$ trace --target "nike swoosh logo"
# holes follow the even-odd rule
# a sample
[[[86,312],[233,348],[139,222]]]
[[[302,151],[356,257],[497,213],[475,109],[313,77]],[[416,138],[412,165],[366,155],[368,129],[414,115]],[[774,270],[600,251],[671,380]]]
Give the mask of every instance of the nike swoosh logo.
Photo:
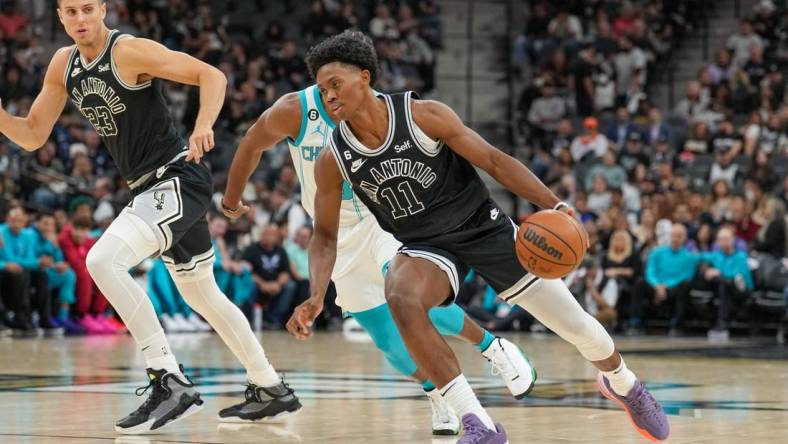
[[[447,388],[443,391],[441,393],[442,396],[444,396],[457,384],[456,382],[452,384]]]
[[[367,162],[365,161],[363,162],[359,162],[361,163],[351,165],[351,172],[355,173],[356,172]]]
[[[144,351],[148,349],[149,348],[151,347],[149,346],[147,346],[143,348],[142,347],[142,351]]]

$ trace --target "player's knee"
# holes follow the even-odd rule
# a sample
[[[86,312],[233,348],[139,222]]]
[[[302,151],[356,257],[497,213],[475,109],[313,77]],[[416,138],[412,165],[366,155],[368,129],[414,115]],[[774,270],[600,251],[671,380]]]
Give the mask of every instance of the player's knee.
[[[108,250],[105,248],[104,244],[100,239],[89,251],[86,258],[86,266],[91,276],[95,278],[107,272],[111,272],[111,257]]]
[[[407,315],[418,309],[421,305],[418,300],[417,295],[413,292],[403,288],[398,288],[386,292],[386,299],[392,312],[396,318],[399,315]]]

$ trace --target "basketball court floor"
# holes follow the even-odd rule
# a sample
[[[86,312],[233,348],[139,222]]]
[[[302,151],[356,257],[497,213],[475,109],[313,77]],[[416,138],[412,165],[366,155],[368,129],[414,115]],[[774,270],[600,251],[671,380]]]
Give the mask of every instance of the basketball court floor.
[[[144,400],[133,395],[134,388],[146,385],[141,358],[130,336],[0,340],[0,444],[25,443],[421,443],[450,444],[457,439],[431,437],[429,404],[418,386],[397,375],[371,343],[339,333],[320,333],[305,343],[297,342],[284,333],[263,333],[263,344],[272,362],[301,397],[304,409],[282,424],[224,425],[215,421],[217,410],[241,399],[244,386],[244,372],[215,334],[171,335],[172,345],[188,372],[200,386],[206,403],[204,410],[156,435],[125,437],[114,434],[113,422],[136,408]],[[775,345],[773,340],[736,341],[723,345],[710,345],[706,340],[652,338],[617,338],[617,344],[626,354],[628,365],[642,377],[671,416],[671,443],[788,443],[788,349]],[[498,377],[490,375],[488,364],[474,348],[458,341],[451,341],[474,388],[495,419],[506,426],[511,443],[642,443],[647,441],[634,431],[624,413],[598,393],[594,383],[595,371],[571,347],[552,335],[508,335],[526,349],[539,371],[538,384],[528,399],[517,401],[509,396]]]

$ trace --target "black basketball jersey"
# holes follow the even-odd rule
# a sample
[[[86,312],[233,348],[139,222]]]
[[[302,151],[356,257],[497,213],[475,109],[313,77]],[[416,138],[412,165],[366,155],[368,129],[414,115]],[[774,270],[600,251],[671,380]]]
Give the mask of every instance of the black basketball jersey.
[[[382,146],[374,150],[367,149],[355,138],[346,122],[341,122],[332,134],[330,145],[342,173],[357,195],[367,206],[383,229],[394,234],[397,239],[404,242],[427,239],[435,235],[453,230],[470,217],[488,197],[489,193],[473,166],[441,141],[435,146],[424,146],[416,136],[416,126],[412,119],[410,103],[413,93],[408,92],[382,96],[388,108],[389,122],[388,134]]]
[[[136,85],[128,85],[121,78],[112,57],[112,50],[117,41],[130,36],[112,30],[100,55],[90,63],[85,63],[75,45],[70,54],[63,81],[71,101],[90,122],[107,147],[122,177],[127,180],[132,180],[167,163],[185,148],[185,143],[177,131],[162,92],[161,80],[156,79]]]

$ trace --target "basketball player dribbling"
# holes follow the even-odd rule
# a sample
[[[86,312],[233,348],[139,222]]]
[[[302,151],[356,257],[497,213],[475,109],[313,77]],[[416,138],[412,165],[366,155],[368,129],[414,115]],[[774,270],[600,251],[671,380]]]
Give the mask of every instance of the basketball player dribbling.
[[[459,434],[460,422],[456,414],[445,402],[438,391],[410,357],[385,301],[383,272],[401,245],[390,233],[383,231],[349,187],[344,186],[340,218],[338,259],[331,276],[337,288],[337,304],[357,320],[394,368],[422,384],[432,407],[432,433],[438,435]],[[314,216],[314,199],[316,192],[314,165],[320,152],[326,144],[335,124],[322,105],[317,87],[313,85],[303,90],[285,95],[265,111],[240,142],[228,174],[228,183],[222,205],[225,216],[237,218],[249,210],[240,200],[243,188],[260,161],[262,153],[283,139],[287,139],[293,163],[301,185],[302,203],[309,214]],[[461,337],[477,346],[484,357],[490,361],[495,372],[500,375],[513,395],[519,399],[525,396],[535,384],[535,371],[517,346],[503,338],[497,338],[477,325],[456,304],[445,307],[433,308],[428,315],[441,334]],[[308,308],[316,313],[322,311],[322,298],[318,304],[303,306],[299,310]]]
[[[464,434],[458,444],[503,444],[509,441],[501,424],[494,424],[463,375],[453,353],[429,320],[428,309],[452,302],[466,268],[473,267],[508,303],[520,305],[546,326],[573,345],[601,371],[597,379],[602,393],[624,407],[638,431],[651,440],[666,439],[670,425],[661,406],[627,367],[604,328],[581,308],[562,280],[541,279],[526,272],[515,255],[516,226],[493,201],[473,166],[481,167],[513,193],[543,208],[553,208],[572,213],[568,205],[562,202],[522,164],[489,144],[463,123],[452,109],[437,101],[420,100],[410,92],[377,97],[371,92],[379,69],[374,48],[370,40],[362,33],[347,31],[327,39],[312,48],[307,57],[308,68],[316,80],[324,104],[340,123],[316,163],[315,233],[309,252],[311,297],[315,301],[323,298],[335,260],[343,181],[349,182],[383,229],[392,233],[403,244],[391,265],[385,284],[386,298],[410,354],[462,419]],[[308,334],[313,311],[296,310],[292,329],[299,337]]]
[[[147,400],[136,410],[115,424],[116,432],[132,434],[150,432],[195,413],[203,406],[200,396],[175,359],[151,303],[143,289],[130,277],[128,270],[149,256],[161,254],[184,300],[209,322],[247,370],[248,384],[244,401],[219,412],[221,421],[246,421],[267,420],[299,411],[301,405],[291,389],[283,383],[267,359],[242,312],[218,289],[213,273],[214,254],[205,216],[210,203],[212,184],[209,169],[198,161],[214,146],[212,127],[224,102],[226,79],[220,71],[183,53],[171,51],[156,42],[117,33],[104,25],[107,5],[104,0],[58,0],[57,14],[75,44],[57,51],[49,64],[42,88],[25,118],[13,117],[0,108],[0,133],[30,152],[43,146],[69,98],[100,135],[132,193],[132,201],[115,219],[88,254],[87,263],[90,274],[129,329],[146,359],[149,384],[140,394],[152,389]],[[200,108],[188,146],[176,130],[162,93],[160,78],[200,87]]]

